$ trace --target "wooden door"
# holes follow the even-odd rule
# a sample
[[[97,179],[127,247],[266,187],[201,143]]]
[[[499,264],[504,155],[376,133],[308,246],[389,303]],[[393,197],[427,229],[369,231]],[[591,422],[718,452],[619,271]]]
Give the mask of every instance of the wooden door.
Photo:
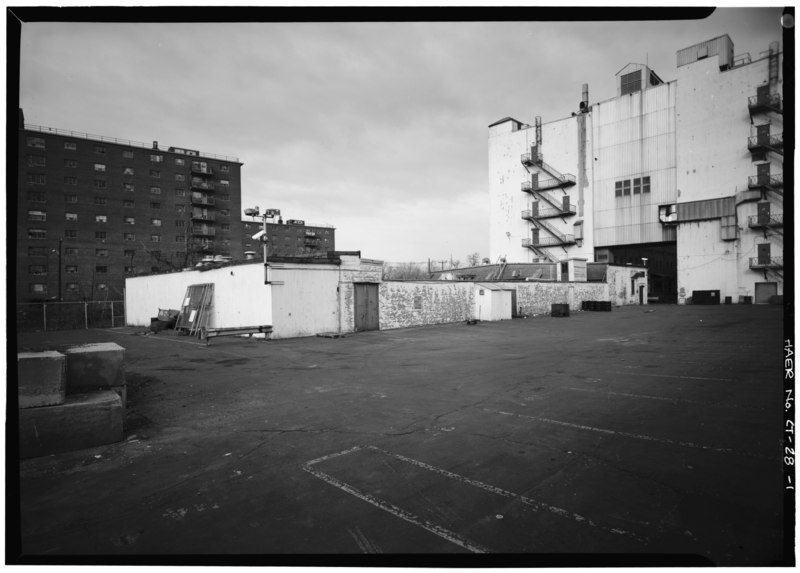
[[[355,307],[354,327],[356,332],[374,330],[379,330],[379,317],[378,310],[379,306],[378,291],[378,285],[373,283],[354,283],[354,309]]]

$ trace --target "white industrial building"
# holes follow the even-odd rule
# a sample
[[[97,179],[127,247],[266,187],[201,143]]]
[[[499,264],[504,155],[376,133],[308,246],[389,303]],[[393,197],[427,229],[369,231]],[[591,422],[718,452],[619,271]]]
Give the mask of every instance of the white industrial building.
[[[557,262],[578,257],[590,261],[647,266],[649,273],[648,295],[659,300],[682,303],[711,294],[722,300],[768,302],[783,293],[783,101],[783,56],[777,41],[755,59],[748,55],[734,56],[733,41],[726,35],[677,51],[678,79],[666,83],[645,64],[629,63],[617,72],[617,96],[605,101],[590,103],[586,84],[576,110],[568,117],[544,123],[537,116],[533,126],[509,117],[489,125],[490,259],[511,262]]]

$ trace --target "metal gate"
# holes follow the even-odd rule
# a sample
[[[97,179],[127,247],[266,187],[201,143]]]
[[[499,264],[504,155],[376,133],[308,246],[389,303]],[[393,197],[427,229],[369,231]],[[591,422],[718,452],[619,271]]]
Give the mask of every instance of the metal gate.
[[[190,285],[187,289],[185,298],[182,304],[179,315],[176,322],[175,330],[187,330],[189,335],[193,335],[200,332],[200,329],[207,326],[209,317],[210,310],[213,304],[214,285],[211,283],[204,284]]]
[[[770,303],[770,298],[777,295],[777,282],[757,282],[755,285],[755,304],[766,304]]]
[[[355,329],[356,332],[373,330],[379,330],[379,313],[378,284],[370,283],[354,283]]]

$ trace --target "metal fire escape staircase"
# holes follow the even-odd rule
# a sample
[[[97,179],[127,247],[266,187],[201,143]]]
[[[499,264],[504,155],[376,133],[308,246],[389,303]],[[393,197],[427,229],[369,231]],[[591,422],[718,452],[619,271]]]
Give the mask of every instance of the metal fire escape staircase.
[[[529,239],[523,239],[522,246],[529,248],[542,257],[555,263],[560,259],[543,247],[561,246],[567,252],[565,247],[576,243],[574,235],[563,234],[552,225],[548,223],[543,219],[559,217],[566,223],[566,217],[575,215],[577,211],[574,205],[570,204],[566,194],[566,188],[575,185],[575,176],[570,174],[563,174],[543,161],[538,144],[541,140],[540,129],[540,118],[537,117],[537,145],[532,146],[530,153],[522,154],[521,161],[531,176],[531,180],[522,183],[521,190],[529,193],[537,199],[531,210],[522,211],[522,218],[531,221],[537,229],[536,235]],[[564,195],[561,205],[544,191],[561,189]],[[539,178],[540,171],[532,172],[529,167],[537,168],[551,177],[543,179]],[[538,231],[543,230],[550,236],[540,238]]]

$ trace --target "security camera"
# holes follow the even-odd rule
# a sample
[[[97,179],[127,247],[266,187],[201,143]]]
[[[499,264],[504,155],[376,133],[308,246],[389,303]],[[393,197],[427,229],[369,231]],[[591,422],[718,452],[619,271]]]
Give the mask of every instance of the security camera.
[[[261,237],[265,235],[265,231],[263,230],[260,231],[256,233],[257,234],[252,235],[252,239],[257,240],[261,239]]]

